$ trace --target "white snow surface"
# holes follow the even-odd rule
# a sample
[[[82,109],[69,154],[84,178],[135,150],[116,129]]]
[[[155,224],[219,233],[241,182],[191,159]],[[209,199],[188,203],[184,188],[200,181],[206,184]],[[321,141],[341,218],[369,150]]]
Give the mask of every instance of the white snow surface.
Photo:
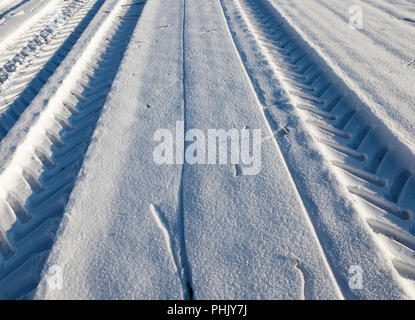
[[[93,134],[38,285],[32,293],[35,299],[403,299],[415,297],[413,282],[402,278],[394,268],[388,246],[377,238],[348,192],[346,183],[336,174],[300,116],[295,112],[279,79],[272,74],[250,31],[241,24],[241,0],[147,0],[131,38]],[[261,0],[269,3],[342,81],[361,99],[396,138],[415,152],[415,98],[414,81],[415,9],[411,1],[401,0],[387,1]],[[24,189],[13,181],[18,162],[22,164],[40,126],[53,114],[54,102],[69,92],[82,67],[98,50],[100,36],[112,28],[110,22],[118,16],[121,6],[133,1],[107,0],[85,31],[57,69],[0,143],[0,195],[13,187]],[[158,165],[153,160],[153,151],[159,142],[152,141],[155,131],[162,128],[175,131],[177,121],[184,121],[185,129],[261,129],[263,138],[261,171],[258,175],[248,176],[238,175],[234,165]],[[26,1],[5,0],[0,2],[0,45],[11,43],[30,28],[30,24],[55,9],[56,0]],[[364,29],[355,31],[348,27],[349,8],[353,3],[363,7]],[[350,287],[350,267],[356,265],[363,269],[364,286],[357,290]],[[58,289],[49,287],[49,273],[56,265],[63,269],[63,286]],[[0,215],[0,231],[11,229],[16,219]],[[289,125],[289,132],[285,138],[278,135],[279,129]]]

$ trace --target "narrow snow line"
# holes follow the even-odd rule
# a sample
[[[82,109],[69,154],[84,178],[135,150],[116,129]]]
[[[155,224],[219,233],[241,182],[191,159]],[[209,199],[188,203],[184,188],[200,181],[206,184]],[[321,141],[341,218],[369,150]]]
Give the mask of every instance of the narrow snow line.
[[[4,56],[10,55],[9,51],[14,51],[13,55],[8,60],[0,55],[0,61],[6,60],[0,64],[0,84],[2,87],[2,94],[8,96],[5,92],[4,83],[10,83],[11,79],[18,77],[14,74],[19,73],[24,77],[28,77],[27,72],[22,72],[25,66],[36,65],[41,61],[47,61],[47,57],[53,56],[54,50],[48,50],[51,48],[58,48],[70,34],[72,28],[66,28],[67,30],[62,31],[67,24],[73,25],[81,20],[81,17],[75,17],[79,11],[84,11],[88,7],[77,5],[70,3],[65,5],[62,3],[55,11],[42,19],[31,28],[37,31],[30,31],[29,34],[25,33],[22,37],[15,40],[18,44],[22,43],[23,46],[18,45],[11,50],[7,50]],[[0,105],[1,110],[6,107],[7,100]],[[48,52],[48,55],[39,55],[43,52]],[[37,69],[40,70],[43,64],[40,64]],[[13,83],[8,86],[13,87],[17,85]]]
[[[35,98],[51,76],[64,60],[98,12],[106,0],[98,0],[85,5],[76,6],[70,5],[66,6],[62,11],[65,17],[61,17],[60,24],[55,21],[60,14],[54,15],[51,23],[42,28],[39,34],[34,35],[34,40],[29,41],[27,45],[10,61],[0,68],[0,83],[5,82],[5,86],[1,91],[2,99],[0,103],[0,108],[3,112],[0,121],[0,141],[4,138],[19,119],[21,115]],[[33,58],[34,53],[41,50],[43,50],[43,55],[38,55]],[[57,38],[57,32],[61,31],[63,37]],[[29,65],[26,64],[26,60],[31,61]],[[8,81],[10,77],[13,81]]]
[[[178,231],[180,235],[181,249],[181,255],[184,274],[183,273],[184,292],[184,299],[189,300],[194,300],[194,293],[191,274],[191,269],[187,254],[186,246],[185,227],[185,210],[184,205],[185,201],[184,184],[184,178],[186,165],[184,161],[182,161],[183,165],[182,164],[180,187],[178,196],[179,204],[177,212],[178,217]],[[183,112],[184,132],[187,132],[186,110],[187,106],[186,93],[186,57],[185,42],[186,20],[186,0],[183,0],[182,8],[182,75],[183,97]],[[186,142],[183,137],[183,148],[181,156],[184,160],[184,153],[186,149]]]
[[[223,19],[227,27],[228,34],[231,39],[238,58],[242,67],[245,72],[247,80],[257,101],[257,105],[260,111],[266,125],[268,131],[268,135],[273,137],[272,140],[280,157],[283,161],[286,171],[287,172],[291,183],[296,193],[297,198],[301,206],[310,229],[314,237],[323,260],[324,264],[328,271],[337,292],[338,296],[344,299],[344,296],[336,278],[331,268],[324,250],[321,244],[320,239],[316,231],[313,223],[308,212],[301,194],[296,183],[295,183],[292,172],[287,163],[287,160],[284,155],[277,139],[276,139],[271,126],[272,120],[268,113],[264,113],[264,107],[260,101],[257,91],[252,83],[251,78],[243,60],[241,57],[241,53],[238,48],[233,35],[227,18],[225,12],[223,0],[218,0],[219,3],[222,10]],[[242,17],[244,15],[238,2],[237,5]],[[246,22],[246,17],[244,17],[244,18]]]

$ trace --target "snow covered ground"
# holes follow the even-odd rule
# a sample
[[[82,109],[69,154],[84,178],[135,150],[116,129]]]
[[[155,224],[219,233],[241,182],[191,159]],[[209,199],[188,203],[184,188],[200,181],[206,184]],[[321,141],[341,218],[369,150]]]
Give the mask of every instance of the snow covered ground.
[[[0,1],[0,231],[0,297],[4,299],[413,299],[415,295],[415,163],[414,60],[415,7],[410,1],[236,0],[101,0],[85,2],[76,0],[12,1]],[[189,163],[189,147],[196,146],[194,137],[185,139],[186,132],[198,133],[197,142],[211,129],[250,133],[261,129],[260,151],[251,145],[252,167],[260,158],[260,167],[248,176],[246,162],[231,162],[231,150],[226,163],[207,163],[209,149],[197,164]],[[156,139],[157,132],[171,132],[176,146],[172,163],[161,164],[154,160],[158,145],[165,142]]]

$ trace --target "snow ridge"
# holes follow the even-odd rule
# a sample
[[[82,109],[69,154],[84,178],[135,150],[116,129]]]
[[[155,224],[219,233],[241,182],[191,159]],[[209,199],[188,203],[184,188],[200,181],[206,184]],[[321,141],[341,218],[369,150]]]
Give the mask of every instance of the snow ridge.
[[[336,288],[338,291],[338,295],[342,297],[340,286],[339,286],[331,268],[323,248],[321,245],[320,239],[316,232],[315,227],[309,214],[302,195],[296,182],[293,177],[293,173],[287,163],[287,160],[284,154],[281,150],[281,148],[278,142],[273,133],[272,127],[272,119],[261,109],[261,113],[264,118],[268,128],[269,132],[268,131],[269,136],[273,137],[273,140],[276,145],[279,152],[284,161],[283,161],[286,168],[287,172],[289,172],[290,181],[294,189],[301,205],[306,216],[309,224],[317,243],[318,243],[319,249],[332,278],[332,281],[336,284]],[[222,10],[225,21],[226,19],[227,21],[222,0],[219,0]],[[235,43],[235,48],[238,52],[240,58],[241,53]],[[231,33],[230,28],[228,24],[228,28],[230,35]],[[241,64],[245,67],[243,62],[241,59]],[[296,267],[300,270],[302,270],[298,268],[299,263]],[[262,105],[259,102],[258,105]],[[247,71],[248,78],[249,76]],[[255,89],[252,90],[255,91]]]

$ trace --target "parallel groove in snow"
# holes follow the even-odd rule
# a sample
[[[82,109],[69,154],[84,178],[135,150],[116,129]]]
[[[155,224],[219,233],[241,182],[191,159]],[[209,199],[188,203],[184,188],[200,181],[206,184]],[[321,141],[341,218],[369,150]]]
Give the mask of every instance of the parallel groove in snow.
[[[312,130],[313,134],[328,153],[333,165],[348,173],[344,176],[351,180],[349,191],[361,201],[369,203],[373,209],[370,213],[373,217],[368,221],[373,230],[397,241],[414,251],[413,242],[415,242],[414,225],[415,201],[415,166],[414,157],[406,147],[399,142],[381,122],[368,112],[366,106],[349,98],[350,89],[337,85],[334,76],[326,72],[324,66],[316,63],[310,49],[298,40],[297,36],[276,12],[273,16],[265,6],[250,0],[240,0],[240,8],[248,18],[259,44],[271,59],[270,63],[280,76],[286,90],[297,104],[301,117],[316,130]],[[415,278],[414,269],[406,267],[401,273],[403,263],[395,263],[398,272],[407,278]],[[400,222],[388,218],[389,214],[398,218]]]
[[[3,195],[0,216],[14,215],[17,219],[6,232],[0,228],[0,299],[10,299],[28,296],[38,283],[44,262],[54,241],[55,234],[84,158],[102,108],[117,72],[130,38],[144,5],[123,7],[119,1],[92,40],[75,66],[72,76],[68,82],[72,87],[66,88],[66,94],[57,95],[57,100],[41,116],[38,122],[30,129],[27,139],[23,142],[10,165],[1,176],[0,190]],[[5,182],[10,174],[17,181],[16,186],[10,186]],[[96,44],[100,50],[99,54],[91,55]],[[134,18],[118,18],[121,12],[121,17],[129,15]]]

